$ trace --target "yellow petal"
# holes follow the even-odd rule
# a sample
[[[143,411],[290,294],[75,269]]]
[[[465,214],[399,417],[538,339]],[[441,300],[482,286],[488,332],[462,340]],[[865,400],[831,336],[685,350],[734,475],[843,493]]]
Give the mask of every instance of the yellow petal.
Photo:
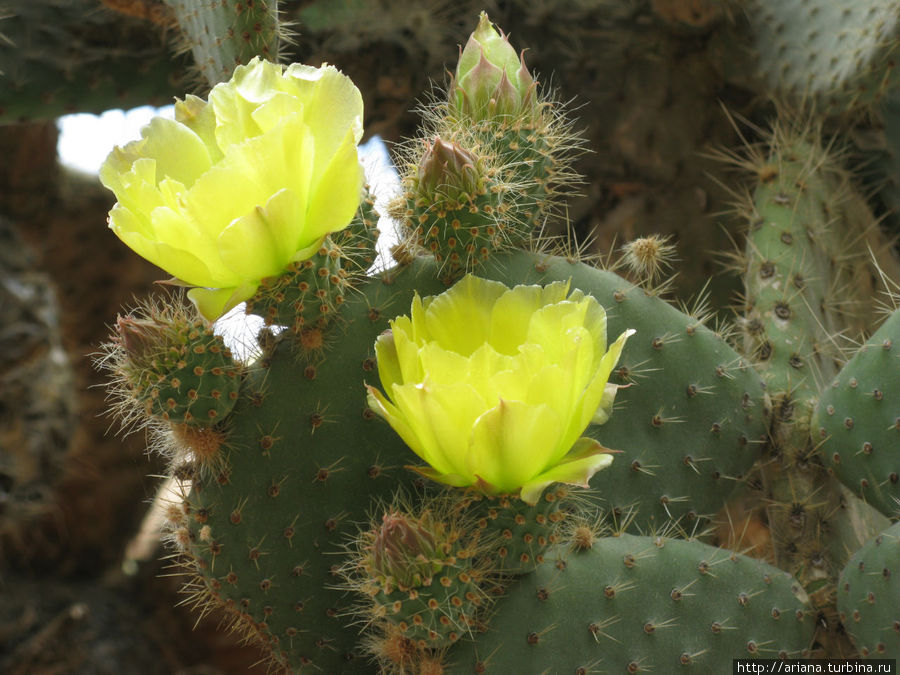
[[[535,505],[545,488],[554,483],[559,482],[587,488],[591,477],[596,473],[612,463],[613,458],[608,449],[599,444],[596,440],[588,438],[581,438],[562,461],[523,485],[521,490],[520,497],[525,503]]]
[[[464,446],[465,439],[455,432],[449,436],[438,436],[434,422],[441,429],[441,422],[430,416],[438,407],[429,398],[429,392],[426,384],[409,383],[392,387],[391,397],[402,419],[414,436],[415,444],[407,443],[416,454],[441,473],[465,473],[465,467],[462,463],[464,451],[455,449],[460,446]]]
[[[258,206],[247,214],[232,221],[221,233],[217,239],[218,253],[224,263],[238,278],[259,280],[263,278],[281,274],[295,252],[297,243],[297,229],[302,230],[303,221],[302,206],[294,193],[286,188],[275,193],[264,207]]]
[[[156,160],[156,171],[159,178],[170,177],[188,186],[192,185],[198,177],[210,168],[211,160],[207,149],[201,138],[188,127],[176,121],[161,117],[156,117],[141,131],[143,139],[140,148],[141,155]]]
[[[252,296],[259,284],[245,283],[237,287],[209,289],[210,288],[194,288],[188,291],[187,295],[204,317],[211,321],[215,321],[229,311]]]
[[[286,69],[284,77],[289,85],[288,91],[304,101],[304,120],[310,127],[317,143],[317,155],[324,160],[337,152],[338,147],[344,143],[347,130],[351,131],[354,144],[358,143],[362,136],[363,102],[360,92],[349,78],[332,66],[327,65],[317,68],[301,64],[293,64]],[[325,166],[317,164],[316,173],[320,172]]]
[[[430,342],[418,348],[417,352],[420,365],[425,378],[431,383],[440,384],[453,384],[468,381],[467,376],[471,360],[454,352],[443,349],[435,342]]]
[[[376,361],[379,375],[379,379],[386,392],[392,391],[394,384],[402,384],[403,380],[393,332],[391,331],[386,331],[376,338],[375,349]]]
[[[634,329],[628,329],[622,333],[610,347],[597,366],[594,378],[585,390],[581,403],[580,413],[577,417],[580,428],[576,433],[581,433],[592,421],[607,393],[606,388],[610,374],[617,364],[628,338],[635,333]]]
[[[500,352],[512,355],[516,354],[519,346],[526,340],[529,320],[533,313],[543,305],[544,291],[539,285],[521,285],[502,294],[494,304],[491,319],[491,324],[488,339],[491,345]]]
[[[427,452],[422,445],[420,437],[410,425],[404,413],[395,405],[380,391],[370,385],[366,385],[367,395],[367,400],[369,407],[387,422],[415,454],[428,461],[424,456]]]
[[[252,112],[252,117],[263,134],[277,127],[287,116],[297,116],[302,119],[304,108],[304,103],[296,97],[283,92],[277,92]]]
[[[362,197],[365,180],[365,174],[358,157],[357,147],[351,132],[348,131],[342,144],[338,147],[328,163],[320,162],[319,138],[316,139],[315,166],[310,185],[311,192],[306,219],[306,228],[310,236],[321,235],[343,229],[348,225],[356,213]]]
[[[412,341],[409,331],[405,329],[403,320],[407,317],[402,317],[396,321],[392,323],[393,336],[401,374],[401,382],[407,382],[418,383],[424,381],[425,375],[419,356],[420,344]]]
[[[435,297],[425,311],[425,321],[428,334],[446,348],[468,356],[489,338],[491,327],[491,311],[498,298],[509,290],[503,283],[478,278],[472,275],[467,275],[447,291]]]
[[[233,145],[260,134],[261,130],[252,115],[259,105],[273,96],[280,88],[282,67],[257,57],[248,64],[237,66],[230,81],[216,85],[209,94],[209,103],[212,107],[216,118],[216,138],[218,146],[225,152]]]
[[[165,204],[157,186],[156,161],[149,158],[138,158],[120,173],[113,169],[111,164],[106,164],[101,169],[101,179],[106,187],[113,190],[120,205],[127,208],[137,214],[141,214],[149,223],[149,213],[155,208]],[[111,155],[116,153],[117,148]]]
[[[132,230],[118,229],[113,221],[112,229],[122,241],[138,254],[177,278],[192,283],[189,279],[208,279],[213,276],[205,263],[191,252],[176,247],[168,243],[147,238],[142,233]]]
[[[212,163],[216,163],[222,158],[223,154],[219,148],[215,136],[216,120],[213,108],[204,99],[189,94],[182,100],[176,100],[174,108],[176,120],[188,127],[202,140],[209,154]]]
[[[212,287],[232,286],[240,282],[240,277],[236,275],[225,266],[219,255],[215,240],[209,237],[183,212],[179,212],[167,207],[158,207],[151,214],[155,238],[160,242],[168,243],[171,247],[187,252],[197,259],[203,262],[203,268],[189,271],[179,267],[177,262],[157,263],[172,275],[192,285]]]
[[[620,387],[616,385],[607,383],[604,389],[604,393],[600,403],[594,415],[591,420],[591,424],[598,425],[605,424],[611,416],[617,392]]]
[[[429,466],[420,467],[416,466],[406,467],[418,473],[424,477],[449,486],[456,487],[465,487],[472,484],[471,477],[458,474],[448,474],[442,473]]]
[[[530,406],[522,402],[501,400],[499,404],[479,417],[472,428],[467,459],[467,467],[470,472],[497,487],[502,492],[513,492],[544,470],[548,459],[555,451],[561,434],[560,421],[555,412],[547,405]]]

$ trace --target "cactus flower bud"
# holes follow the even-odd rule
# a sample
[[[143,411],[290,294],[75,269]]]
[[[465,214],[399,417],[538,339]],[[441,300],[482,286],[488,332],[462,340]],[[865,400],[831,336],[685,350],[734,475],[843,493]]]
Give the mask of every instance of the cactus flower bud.
[[[606,314],[599,302],[559,281],[544,287],[523,285],[510,289],[501,283],[468,275],[438,297],[414,298],[410,315],[393,319],[390,334],[379,338],[375,345],[379,374],[384,391],[368,386],[368,404],[393,427],[410,448],[431,466],[415,469],[429,478],[458,487],[473,486],[486,494],[518,494],[524,502],[534,504],[548,485],[557,482],[585,485],[593,474],[613,461],[609,451],[593,439],[580,437],[588,425],[608,420],[616,388],[607,381],[632,330],[626,331],[607,349]]]
[[[516,53],[505,35],[495,29],[486,13],[482,11],[478,25],[461,52],[451,90],[451,103],[459,111],[477,120],[497,115],[518,115],[529,110],[534,104],[533,90],[536,85],[524,62],[524,58]]]
[[[143,365],[148,364],[168,347],[168,341],[171,330],[168,326],[153,320],[137,318],[130,316],[118,316],[116,322],[114,339],[121,345],[131,362]]]
[[[407,587],[421,584],[423,580],[431,576],[435,570],[437,546],[434,535],[429,531],[427,525],[403,513],[393,511],[384,514],[381,525],[376,532],[369,551],[372,571],[376,574],[391,578]]]
[[[295,63],[287,68],[256,58],[247,65],[237,67],[231,80],[213,87],[208,102],[193,96],[176,103],[175,120],[156,118],[142,130],[142,138],[112,151],[100,171],[100,179],[118,200],[109,215],[109,226],[127,245],[192,289],[188,295],[210,321],[251,296],[264,278],[281,274],[290,263],[308,258],[318,250],[326,234],[346,228],[359,206],[364,176],[356,151],[362,132],[362,97],[351,81],[332,66],[316,68]]]
[[[453,142],[436,137],[432,143],[426,143],[426,150],[419,164],[417,176],[418,194],[429,197],[430,202],[437,201],[437,196],[454,201],[462,201],[465,196],[472,198],[483,189],[483,182],[477,167],[477,157]]]

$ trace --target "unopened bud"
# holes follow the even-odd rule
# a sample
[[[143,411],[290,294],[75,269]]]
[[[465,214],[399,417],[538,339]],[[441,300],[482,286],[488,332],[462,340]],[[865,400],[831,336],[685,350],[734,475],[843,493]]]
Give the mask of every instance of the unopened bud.
[[[375,531],[370,550],[370,560],[372,571],[376,574],[391,578],[396,582],[405,586],[412,586],[420,584],[435,571],[436,544],[434,534],[428,530],[427,524],[406,514],[394,511],[384,514],[381,526]]]
[[[519,115],[533,109],[535,81],[525,65],[523,56],[517,54],[505,35],[495,29],[486,13],[482,11],[477,28],[470,37],[460,56],[451,90],[451,103],[458,111],[478,120],[497,115]]]
[[[476,156],[453,142],[436,137],[432,143],[428,143],[419,165],[417,174],[418,194],[432,198],[436,195],[448,199],[458,201],[467,196],[472,197],[480,191],[480,173],[477,168],[478,161]]]
[[[132,362],[136,364],[143,364],[151,361],[167,348],[171,331],[170,326],[150,319],[141,319],[128,316],[118,316],[115,328],[116,338]]]

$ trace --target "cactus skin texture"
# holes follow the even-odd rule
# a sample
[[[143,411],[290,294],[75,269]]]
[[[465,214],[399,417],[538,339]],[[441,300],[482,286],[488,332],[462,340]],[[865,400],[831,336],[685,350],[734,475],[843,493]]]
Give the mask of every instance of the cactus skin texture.
[[[195,426],[210,426],[230,412],[238,398],[239,371],[221,337],[214,334],[211,326],[203,318],[182,316],[164,310],[150,313],[147,320],[121,316],[116,324],[122,347],[127,356],[121,360],[123,378],[132,395],[144,406],[147,414],[171,423]]]
[[[760,73],[767,84],[774,90],[797,99],[805,98],[826,110],[838,111],[865,106],[881,99],[897,80],[898,74],[895,64],[900,36],[900,4],[894,0],[872,0],[848,3],[831,2],[827,0],[754,0],[750,5],[750,17]]]
[[[900,523],[896,523],[868,542],[854,554],[841,574],[838,586],[838,604],[841,620],[861,656],[876,658],[900,658],[900,579],[897,574],[900,569]]]
[[[751,658],[798,657],[807,652],[815,625],[801,589],[788,574],[759,561],[693,541],[623,534],[596,539],[587,550],[570,553],[559,550],[557,560],[549,559],[508,591],[485,633],[477,636],[476,646],[461,644],[448,655],[450,673],[588,673],[601,664],[611,672],[665,672],[720,673],[728,670],[734,657]]]
[[[900,367],[900,311],[895,310],[878,330],[846,365],[819,400],[812,425],[813,437],[823,442],[822,456],[828,469],[863,499],[891,518],[900,514],[900,406],[895,399]]]

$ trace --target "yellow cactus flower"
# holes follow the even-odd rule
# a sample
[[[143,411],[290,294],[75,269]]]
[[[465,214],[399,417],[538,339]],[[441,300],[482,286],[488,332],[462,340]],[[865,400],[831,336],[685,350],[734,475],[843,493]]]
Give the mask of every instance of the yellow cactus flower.
[[[109,213],[109,226],[133,250],[193,289],[188,293],[205,317],[213,320],[252,295],[263,278],[281,274],[291,262],[308,258],[318,249],[326,234],[346,228],[358,208],[365,176],[356,151],[362,132],[362,96],[351,80],[332,66],[313,67],[297,64],[285,67],[256,58],[245,66],[237,66],[231,81],[214,86],[207,101],[191,95],[175,104],[175,120],[156,118],[142,130],[142,138],[112,151],[99,172],[101,181],[119,200]]]
[[[610,451],[591,438],[580,437],[588,425],[608,420],[617,387],[607,381],[632,330],[626,331],[607,349],[606,312],[593,297],[569,288],[569,283],[555,282],[544,287],[520,285],[510,290],[505,284],[468,275],[439,296],[414,297],[410,315],[395,318],[375,346],[379,374],[384,392],[368,385],[368,405],[391,425],[407,445],[430,466],[415,468],[425,476],[453,486],[475,486],[487,494],[518,494],[523,501],[534,505],[546,486],[557,481],[585,486],[592,475],[612,462]]]

